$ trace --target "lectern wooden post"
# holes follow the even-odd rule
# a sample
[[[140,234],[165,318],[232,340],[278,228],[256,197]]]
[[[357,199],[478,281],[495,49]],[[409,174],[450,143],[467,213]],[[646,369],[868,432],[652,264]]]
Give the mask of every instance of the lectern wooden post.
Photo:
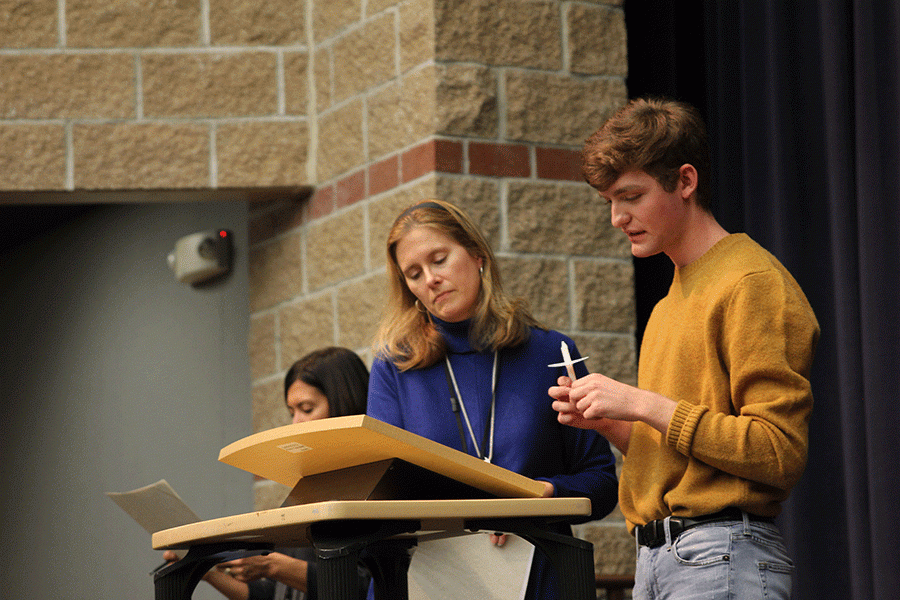
[[[406,600],[408,593],[406,575],[411,549],[420,535],[460,535],[474,531],[500,531],[521,536],[547,555],[559,575],[562,597],[567,600],[591,600],[595,597],[592,544],[550,531],[550,523],[590,514],[590,501],[585,498],[540,498],[543,484],[361,414],[281,427],[245,438],[221,450],[219,460],[292,487],[291,495],[281,508],[205,521],[154,533],[153,548],[191,548],[187,556],[155,574],[156,600],[188,600],[204,571],[222,560],[222,552],[244,549],[259,552],[275,546],[313,546],[318,558],[319,594],[322,600],[356,600],[356,563],[362,560],[372,571],[377,600]]]

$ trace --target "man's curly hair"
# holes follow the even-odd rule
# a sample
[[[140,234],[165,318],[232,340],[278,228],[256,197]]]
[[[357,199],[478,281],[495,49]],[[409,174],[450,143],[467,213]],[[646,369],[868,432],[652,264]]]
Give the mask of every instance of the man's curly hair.
[[[710,210],[711,189],[710,182],[711,161],[707,131],[701,115],[693,106],[673,100],[656,98],[639,98],[629,102],[615,113],[585,143],[582,154],[582,170],[585,181],[598,190],[606,190],[624,173],[631,170],[642,170],[655,178],[666,191],[671,192],[677,185],[680,166],[691,163],[698,173],[696,203],[705,210]]]

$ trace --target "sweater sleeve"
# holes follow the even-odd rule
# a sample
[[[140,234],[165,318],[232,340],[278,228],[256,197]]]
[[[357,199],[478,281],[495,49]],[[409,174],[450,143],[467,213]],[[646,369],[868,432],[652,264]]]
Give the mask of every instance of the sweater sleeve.
[[[679,402],[666,434],[666,442],[680,453],[697,459],[731,475],[783,490],[791,489],[805,468],[808,445],[808,424],[812,406],[812,395],[809,379],[812,357],[818,336],[818,325],[802,293],[774,271],[748,274],[736,286],[721,315],[719,348],[718,353],[729,378],[731,410],[727,412],[712,410],[683,401]]]
[[[397,427],[404,428],[404,421],[399,398],[397,371],[389,362],[383,359],[375,359],[372,365],[369,382],[366,414],[376,419]]]
[[[607,441],[592,431],[578,431],[574,430],[566,432],[566,447],[572,455],[571,471],[546,478],[554,485],[556,497],[588,497],[591,501],[591,515],[582,521],[602,519],[616,507],[618,484],[615,468],[616,462]]]

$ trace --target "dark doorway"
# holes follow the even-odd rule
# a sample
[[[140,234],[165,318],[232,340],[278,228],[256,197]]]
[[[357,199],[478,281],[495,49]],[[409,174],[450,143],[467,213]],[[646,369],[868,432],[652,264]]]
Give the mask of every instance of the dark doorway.
[[[626,0],[623,4],[628,35],[628,68],[627,87],[630,98],[652,95],[671,97],[691,103],[706,116],[706,68],[704,38],[704,14],[702,2],[698,0],[684,0],[676,5],[669,0]],[[673,265],[667,256],[661,254],[646,258],[634,258],[636,306],[636,336],[639,349],[646,323],[654,306],[667,292],[673,276]]]

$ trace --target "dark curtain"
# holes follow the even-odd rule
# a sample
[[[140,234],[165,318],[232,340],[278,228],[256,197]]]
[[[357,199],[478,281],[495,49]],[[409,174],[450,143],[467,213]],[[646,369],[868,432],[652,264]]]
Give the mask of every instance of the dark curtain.
[[[775,254],[795,276],[810,299],[823,329],[812,376],[815,405],[810,432],[811,449],[806,474],[793,492],[779,521],[797,566],[794,597],[803,600],[892,600],[900,594],[900,492],[900,303],[900,4],[894,0],[751,0],[703,3],[697,0],[625,0],[629,37],[629,95],[668,94],[697,104],[708,119],[713,147],[717,218],[730,231],[744,231]],[[662,268],[636,264],[636,280],[659,280]],[[652,290],[638,285],[643,304],[656,303]]]

